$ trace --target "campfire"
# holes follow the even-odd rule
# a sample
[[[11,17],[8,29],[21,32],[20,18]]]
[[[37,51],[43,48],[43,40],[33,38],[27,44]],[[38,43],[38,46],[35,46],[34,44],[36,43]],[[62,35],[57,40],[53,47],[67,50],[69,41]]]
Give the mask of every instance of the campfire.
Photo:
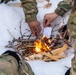
[[[68,44],[64,44],[66,43],[62,44],[62,41],[60,39],[56,39],[58,38],[51,40],[53,39],[49,39],[45,36],[44,36],[40,39],[35,40],[33,50],[32,48],[32,52],[31,54],[29,50],[28,56],[27,53],[26,55],[27,51],[25,51],[24,55],[27,60],[41,60],[48,61],[55,60],[56,61],[67,56],[65,55],[64,51],[68,48]]]
[[[14,46],[12,42],[8,45],[5,47],[9,46],[10,48],[10,45],[19,52],[22,52],[22,56],[23,55],[25,59],[29,61],[30,60],[40,60],[49,61],[53,60],[56,61],[62,58],[65,58],[66,56],[65,52],[64,51],[68,49],[69,46],[68,45],[65,41],[64,43],[64,39],[63,41],[58,34],[56,37],[57,38],[47,38],[44,34],[43,37],[40,39],[32,40],[28,40],[24,39],[26,40],[14,39],[14,43],[17,42],[19,43],[15,45]]]
[[[13,48],[16,52],[20,54],[21,57],[29,61],[30,60],[38,60],[49,61],[53,60],[56,61],[62,58],[65,58],[66,57],[65,50],[66,50],[70,47],[69,46],[71,47],[71,45],[70,45],[68,40],[67,37],[67,30],[63,31],[63,27],[59,28],[60,35],[58,34],[57,33],[56,37],[50,36],[52,37],[48,38],[44,35],[40,38],[36,39],[29,39],[31,35],[30,34],[28,39],[24,39],[24,33],[22,36],[21,27],[21,23],[20,25],[20,29],[21,37],[20,37],[17,39],[13,38],[13,40],[8,42],[10,43],[6,46],[4,47],[9,48]]]

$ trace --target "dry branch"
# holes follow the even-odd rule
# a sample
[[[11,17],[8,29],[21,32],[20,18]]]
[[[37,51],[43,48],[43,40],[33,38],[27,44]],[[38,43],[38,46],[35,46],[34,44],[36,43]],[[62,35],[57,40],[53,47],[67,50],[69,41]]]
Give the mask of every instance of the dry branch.
[[[53,60],[55,60],[56,61],[60,59],[56,56],[54,56],[48,53],[41,53],[41,54],[46,56],[52,59]]]
[[[65,43],[64,46],[60,48],[56,49],[50,52],[54,55],[56,55],[65,51],[68,47],[67,43],[66,45]]]
[[[7,4],[11,6],[22,7],[21,3],[14,3],[10,4]]]
[[[51,3],[47,3],[45,6],[44,4],[44,8],[47,8],[51,7],[52,4]]]

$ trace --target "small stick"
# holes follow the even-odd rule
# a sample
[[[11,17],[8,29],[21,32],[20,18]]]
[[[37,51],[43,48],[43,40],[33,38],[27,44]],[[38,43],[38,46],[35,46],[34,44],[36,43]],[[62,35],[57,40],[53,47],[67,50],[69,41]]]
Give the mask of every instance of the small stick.
[[[15,38],[8,29],[7,30],[11,37],[12,36],[14,38]]]
[[[50,55],[52,54],[45,53],[41,53],[41,54],[46,56],[52,59],[57,61],[58,60],[60,59],[56,56]]]
[[[21,23],[23,19],[23,17],[20,22],[20,28],[19,26],[20,30],[21,37],[23,40],[23,37],[21,29]]]
[[[14,3],[10,4],[7,4],[11,6],[22,7],[22,4],[20,3]]]
[[[19,53],[19,52],[12,43],[10,40],[9,43],[11,46],[15,51],[15,52],[19,54],[24,61],[25,59],[22,54]]]
[[[28,40],[31,38],[32,34],[33,33],[31,33],[28,38]]]

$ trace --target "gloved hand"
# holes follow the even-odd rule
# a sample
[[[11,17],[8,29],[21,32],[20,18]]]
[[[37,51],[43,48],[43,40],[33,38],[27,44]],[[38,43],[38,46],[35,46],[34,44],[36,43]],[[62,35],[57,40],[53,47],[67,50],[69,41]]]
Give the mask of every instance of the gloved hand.
[[[41,28],[40,23],[36,20],[34,21],[33,21],[29,23],[28,24],[34,36],[38,36],[41,30]]]

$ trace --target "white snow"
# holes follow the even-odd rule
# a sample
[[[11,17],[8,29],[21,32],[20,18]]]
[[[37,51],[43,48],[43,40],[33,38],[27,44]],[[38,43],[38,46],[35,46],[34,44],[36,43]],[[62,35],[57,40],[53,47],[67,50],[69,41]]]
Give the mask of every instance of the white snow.
[[[26,22],[25,21],[24,12],[23,14],[23,9],[21,7],[17,7],[11,6],[4,4],[0,4],[0,55],[7,50],[9,49],[5,48],[5,47],[8,43],[9,40],[10,42],[13,38],[13,37],[17,38],[21,36],[20,33],[20,28],[19,30],[20,22],[21,22],[22,29],[22,33],[24,33],[28,31],[25,29],[29,29],[29,28]],[[73,50],[72,48],[70,49],[65,52],[67,56],[67,57],[62,59],[58,61],[45,62],[43,61],[37,60],[39,61],[35,60],[37,61],[28,61],[28,62],[31,66],[35,74],[36,75],[64,75],[65,73],[68,69],[67,67],[71,67],[71,59],[72,59],[74,55],[73,54]],[[45,14],[54,12],[57,6],[57,4],[62,0],[50,0],[51,3],[52,1],[52,7],[51,7],[47,9],[42,8],[40,7],[47,3],[46,1],[42,2],[39,2],[38,5],[38,9],[39,11],[37,17],[41,24],[42,26],[43,24],[43,18]],[[68,19],[68,15],[64,15],[64,17],[58,17],[55,21],[51,23],[52,25],[52,26],[56,24],[56,23],[60,23],[60,24],[59,28],[62,24],[63,26],[63,21],[64,21],[66,25]],[[18,1],[10,2],[8,3],[12,3],[21,2],[17,0]],[[27,35],[31,33],[29,32],[27,33],[25,34]],[[69,14],[68,12],[67,14]],[[22,19],[22,23],[21,21]],[[55,32],[54,34],[56,34]],[[34,38],[33,36],[32,38]],[[13,50],[12,48],[11,50]]]
[[[43,32],[43,36],[44,35],[48,38],[50,38],[52,30],[52,27],[45,27]]]

